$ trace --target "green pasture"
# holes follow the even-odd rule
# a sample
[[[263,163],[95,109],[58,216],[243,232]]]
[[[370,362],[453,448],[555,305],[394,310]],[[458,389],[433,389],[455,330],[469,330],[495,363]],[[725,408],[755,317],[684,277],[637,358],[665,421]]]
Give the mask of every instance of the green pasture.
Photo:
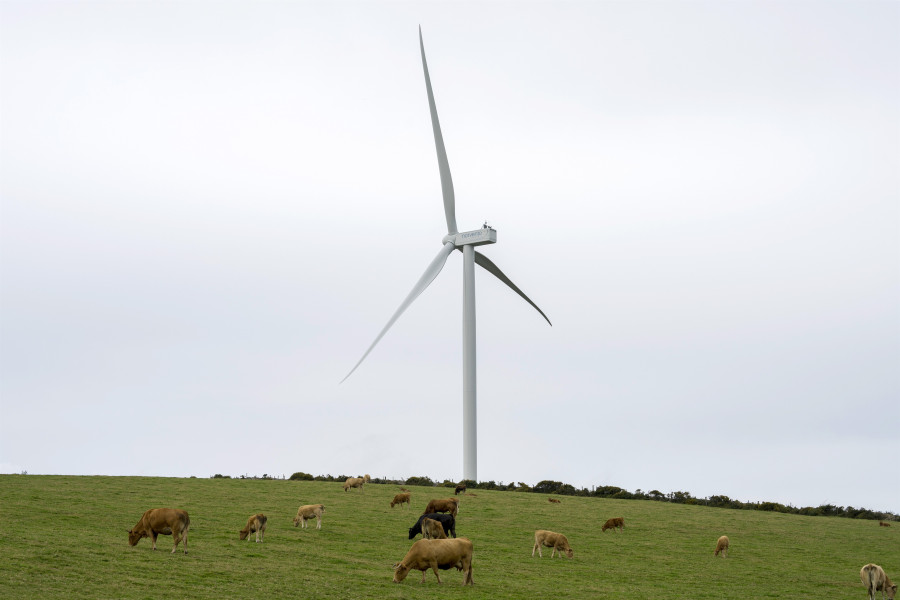
[[[413,495],[411,508],[388,507],[399,486],[367,484],[363,491],[344,492],[340,483],[278,480],[0,475],[0,598],[114,598],[118,599],[201,598],[410,598],[574,598],[793,598],[865,599],[865,592],[857,576],[862,564],[880,563],[894,580],[900,579],[900,523],[886,529],[871,521],[734,510],[646,501],[564,497],[554,505],[542,494],[477,490],[461,497],[456,533],[474,542],[474,587],[462,587],[462,573],[442,570],[442,586],[429,571],[424,585],[414,570],[402,584],[392,584],[392,567],[412,545],[406,533],[430,499],[452,496],[453,489],[408,486]],[[188,510],[191,520],[187,554],[171,554],[172,536],[160,536],[156,553],[147,538],[129,548],[126,534],[147,508],[170,507]],[[574,559],[530,557],[535,529],[549,529],[566,534],[575,552]],[[291,521],[299,504],[326,504],[322,530],[294,528]],[[269,516],[265,543],[238,540],[238,531],[256,511]],[[600,532],[600,524],[613,515],[625,517],[625,533]],[[712,557],[717,537],[728,534],[732,545],[728,559]]]

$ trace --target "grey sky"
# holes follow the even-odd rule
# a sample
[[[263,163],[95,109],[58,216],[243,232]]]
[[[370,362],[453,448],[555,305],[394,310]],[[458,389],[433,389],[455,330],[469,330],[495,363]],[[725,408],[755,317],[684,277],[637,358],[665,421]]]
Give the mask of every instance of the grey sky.
[[[461,478],[461,255],[457,254],[348,381],[338,386],[438,251],[446,227],[416,32],[420,23],[456,192],[459,227],[473,230],[487,220],[498,230],[498,243],[483,251],[548,314],[553,326],[486,272],[477,273],[480,479],[510,481],[560,480],[578,486],[607,485],[808,505],[829,503],[898,511],[897,486],[874,482],[870,465],[895,463],[900,447],[900,10],[898,2],[304,3],[196,2],[4,2],[0,11],[0,471],[36,473],[162,475],[333,473]]]

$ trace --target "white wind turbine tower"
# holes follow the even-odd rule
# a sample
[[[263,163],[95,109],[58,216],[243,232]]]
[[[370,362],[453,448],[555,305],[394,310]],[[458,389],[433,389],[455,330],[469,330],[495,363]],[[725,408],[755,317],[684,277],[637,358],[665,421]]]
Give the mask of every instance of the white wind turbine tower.
[[[441,180],[444,207],[448,233],[442,240],[443,246],[411,291],[354,367],[342,381],[347,380],[399,317],[439,274],[450,254],[456,249],[462,251],[464,280],[463,297],[463,443],[464,479],[477,481],[476,400],[476,344],[474,272],[475,263],[495,276],[531,305],[550,323],[545,314],[489,259],[475,250],[475,246],[496,243],[496,231],[485,224],[481,229],[463,232],[458,232],[455,214],[455,196],[447,157],[442,136],[426,61],[423,40],[420,26],[419,31],[421,54]]]

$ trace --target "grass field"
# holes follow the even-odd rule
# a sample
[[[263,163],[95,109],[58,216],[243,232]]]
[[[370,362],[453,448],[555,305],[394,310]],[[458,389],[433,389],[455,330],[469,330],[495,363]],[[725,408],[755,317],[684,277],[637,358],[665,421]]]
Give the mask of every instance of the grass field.
[[[866,597],[857,572],[867,562],[879,563],[895,581],[900,579],[900,523],[886,529],[874,521],[790,515],[630,500],[565,497],[553,505],[541,494],[476,490],[461,497],[456,533],[474,542],[474,587],[462,587],[462,574],[453,569],[442,572],[443,586],[429,572],[423,585],[416,570],[401,584],[392,584],[392,564],[400,560],[412,544],[406,533],[430,499],[451,496],[453,489],[412,487],[412,508],[389,508],[398,486],[369,484],[361,491],[344,492],[340,483],[304,481],[0,475],[0,598],[351,598],[676,598],[820,598],[862,600]],[[147,538],[129,548],[126,534],[147,508],[174,507],[188,510],[191,520],[187,554],[171,554],[172,536],[160,536],[156,553]],[[565,533],[575,551],[574,559],[530,557],[534,530],[543,528]],[[294,528],[291,521],[299,504],[326,504],[322,530]],[[256,511],[270,517],[264,544],[238,540],[238,531]],[[625,516],[625,533],[600,532],[600,524],[611,516]],[[731,552],[726,560],[713,557],[715,540],[724,533],[731,538]]]

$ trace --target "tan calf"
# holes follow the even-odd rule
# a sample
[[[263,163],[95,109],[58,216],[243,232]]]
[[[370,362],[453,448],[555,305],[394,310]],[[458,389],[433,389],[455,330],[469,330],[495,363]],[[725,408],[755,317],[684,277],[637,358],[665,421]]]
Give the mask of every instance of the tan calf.
[[[323,516],[325,508],[323,504],[316,504],[314,505],[304,505],[299,507],[297,514],[293,519],[293,523],[295,527],[302,524],[302,528],[307,528],[307,521],[315,517],[317,521],[316,529],[321,529],[322,516]]]
[[[558,552],[561,557],[564,552],[568,558],[573,558],[574,552],[571,548],[565,535],[546,530],[537,530],[535,533],[535,540],[532,555],[537,551],[542,559],[542,546],[552,547],[551,558]]]
[[[257,513],[249,518],[245,527],[239,531],[239,539],[243,540],[248,538],[249,534],[256,533],[256,543],[262,542],[266,528],[267,522],[267,516],[261,513]]]
[[[448,539],[442,524],[438,521],[427,517],[423,518],[421,522],[423,538],[426,539]]]
[[[730,543],[729,538],[724,535],[718,538],[714,553],[714,556],[718,556],[721,552],[723,558],[726,558]]]

